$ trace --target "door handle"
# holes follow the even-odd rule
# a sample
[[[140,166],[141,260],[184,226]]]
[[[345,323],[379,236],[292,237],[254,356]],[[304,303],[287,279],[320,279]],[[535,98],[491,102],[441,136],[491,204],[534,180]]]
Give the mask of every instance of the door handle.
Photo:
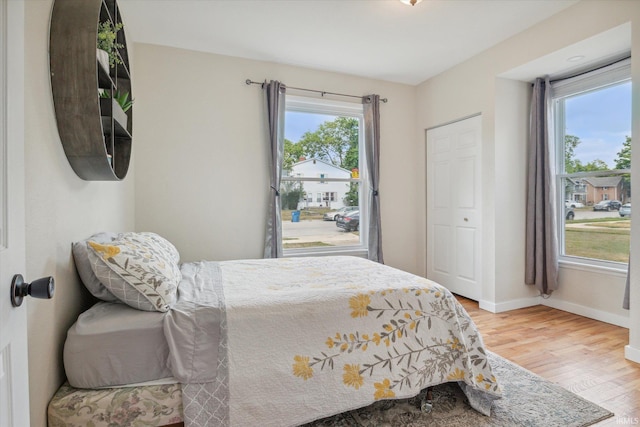
[[[30,283],[25,283],[22,275],[17,274],[12,278],[11,289],[11,302],[14,307],[19,307],[22,303],[25,296],[30,295],[35,298],[45,299],[49,299],[53,298],[55,289],[54,278],[51,276],[38,279]]]

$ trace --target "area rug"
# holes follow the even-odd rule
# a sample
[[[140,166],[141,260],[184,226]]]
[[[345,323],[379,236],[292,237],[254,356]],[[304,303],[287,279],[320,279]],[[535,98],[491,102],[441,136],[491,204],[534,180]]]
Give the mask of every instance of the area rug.
[[[486,426],[513,427],[517,426],[538,427],[579,427],[588,426],[613,416],[611,412],[493,353],[489,353],[489,359],[503,392],[503,398],[494,402],[491,416],[487,418],[470,407],[464,394],[455,382],[433,387],[433,410],[429,413],[422,413],[420,406],[426,395],[425,391],[412,399],[378,402],[368,407],[344,413],[305,425],[305,427],[439,427],[473,427]]]

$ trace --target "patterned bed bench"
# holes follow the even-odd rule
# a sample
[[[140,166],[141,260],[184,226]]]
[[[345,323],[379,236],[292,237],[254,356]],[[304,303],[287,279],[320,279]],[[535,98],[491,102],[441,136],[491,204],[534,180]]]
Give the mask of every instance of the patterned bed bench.
[[[133,427],[142,426],[168,426],[175,427],[182,426],[182,397],[181,388],[178,384],[101,389],[75,389],[65,382],[53,397],[48,406],[48,427],[83,427],[87,426],[98,427],[129,426]]]

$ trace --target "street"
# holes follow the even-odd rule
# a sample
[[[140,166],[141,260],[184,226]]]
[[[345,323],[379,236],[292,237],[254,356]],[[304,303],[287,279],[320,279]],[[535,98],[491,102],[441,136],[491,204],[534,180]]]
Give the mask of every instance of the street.
[[[359,243],[359,235],[352,232],[347,232],[337,227],[335,221],[311,220],[302,220],[299,222],[283,221],[283,239],[285,243],[289,241],[298,243],[307,242],[322,242],[333,245],[353,245]]]

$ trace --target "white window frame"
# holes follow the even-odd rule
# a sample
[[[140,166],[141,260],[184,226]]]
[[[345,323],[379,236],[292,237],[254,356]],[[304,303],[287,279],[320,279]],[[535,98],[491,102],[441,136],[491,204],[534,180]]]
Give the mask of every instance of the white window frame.
[[[367,257],[368,253],[368,226],[369,216],[367,211],[370,195],[365,158],[364,129],[364,111],[362,103],[347,102],[330,99],[287,95],[285,109],[290,111],[314,114],[322,114],[355,118],[359,123],[359,163],[358,167],[359,173],[358,178],[305,177],[301,179],[292,177],[282,177],[282,181],[305,181],[359,183],[360,229],[360,243],[356,245],[294,249],[284,249],[283,253],[285,257],[333,255],[352,255]]]
[[[562,180],[566,178],[577,178],[596,177],[605,175],[601,172],[585,172],[566,174],[564,168],[565,164],[564,160],[565,150],[564,142],[565,136],[565,113],[563,100],[580,94],[601,90],[631,81],[631,60],[630,58],[599,69],[571,78],[552,83],[551,108],[552,125],[550,132],[555,140],[556,174],[556,207],[559,253],[559,262],[561,266],[577,269],[620,274],[627,271],[628,263],[579,257],[574,255],[565,255],[565,195]],[[606,175],[620,175],[633,173],[629,168],[624,170],[606,170]]]

